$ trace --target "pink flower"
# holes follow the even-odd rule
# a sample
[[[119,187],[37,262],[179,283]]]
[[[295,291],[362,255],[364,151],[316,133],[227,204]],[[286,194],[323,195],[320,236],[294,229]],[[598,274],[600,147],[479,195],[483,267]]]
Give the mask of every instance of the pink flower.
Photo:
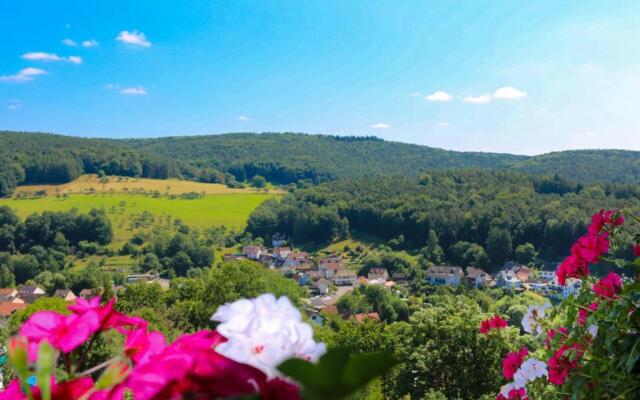
[[[499,330],[507,327],[508,325],[507,321],[496,315],[496,316],[481,322],[480,332],[484,334],[488,333],[490,330],[495,329]]]
[[[572,277],[573,278],[582,278],[590,275],[590,274],[587,262],[583,259],[573,254],[565,259],[556,272],[559,284],[564,286],[566,282],[566,278]]]
[[[503,374],[506,380],[511,380],[515,373],[520,367],[524,361],[524,359],[528,354],[528,350],[526,347],[522,347],[518,352],[509,352],[504,359],[502,363],[503,367]]]
[[[94,384],[90,377],[84,377],[61,383],[56,383],[52,377],[51,399],[54,400],[76,400],[80,398],[93,388]],[[22,391],[20,383],[18,379],[14,379],[5,389],[6,390],[0,392],[0,400],[28,400],[27,396]],[[32,389],[34,400],[41,400],[41,393],[39,388],[35,386]],[[89,400],[99,400],[92,395]]]
[[[100,297],[94,297],[89,300],[82,298],[78,298],[74,304],[67,307],[76,315],[84,315],[89,313],[93,313],[97,315],[100,322],[99,327],[99,331],[105,331],[113,328],[125,335],[129,331],[141,327],[147,328],[147,322],[140,318],[127,316],[116,311],[113,307],[116,298],[111,299],[102,307]]]
[[[27,396],[22,392],[20,383],[18,379],[13,379],[6,387],[3,391],[0,391],[0,400],[27,400]]]
[[[580,326],[582,326],[585,324],[586,320],[591,312],[595,312],[598,308],[599,304],[594,302],[594,303],[589,304],[588,309],[581,308],[579,309],[577,321]]]
[[[570,346],[566,345],[561,346],[551,358],[547,362],[549,377],[549,382],[556,385],[563,385],[565,382],[571,371],[577,368],[579,359],[581,358],[584,352],[583,345],[576,343]],[[575,351],[576,356],[572,357],[564,354],[568,351]]]
[[[609,246],[608,233],[605,233],[599,234],[588,234],[583,236],[572,246],[571,250],[572,254],[588,263],[593,263],[599,260],[600,256],[608,252]]]
[[[67,316],[51,311],[41,311],[32,315],[23,325],[20,330],[20,335],[26,337],[30,343],[38,343],[42,340],[48,340],[53,347],[67,353],[73,350],[81,345],[99,329],[99,321],[98,316],[94,313],[87,313],[83,315],[71,315]]]
[[[616,293],[618,293],[620,289],[622,284],[620,275],[619,275],[611,271],[606,277],[599,280],[593,285],[593,291],[600,297],[610,299],[617,299]]]
[[[624,224],[624,216],[617,211],[611,210],[601,210],[592,216],[592,222],[588,229],[589,232],[595,234],[601,232],[606,226],[612,227],[619,226]]]
[[[195,398],[213,398],[245,395],[256,393],[267,384],[266,375],[257,369],[231,360],[219,354],[214,350],[215,346],[226,340],[216,332],[204,330],[193,334],[183,335],[156,355],[150,356],[147,362],[136,365],[124,385],[131,390],[136,400],[163,399],[189,395]]]
[[[634,244],[633,247],[633,253],[635,257],[640,257],[640,244]]]
[[[155,331],[148,333],[147,334],[146,329],[139,328],[129,333],[126,338],[125,343],[125,354],[137,364],[146,362],[152,356],[158,353],[164,349],[166,345],[166,341],[162,333]]]

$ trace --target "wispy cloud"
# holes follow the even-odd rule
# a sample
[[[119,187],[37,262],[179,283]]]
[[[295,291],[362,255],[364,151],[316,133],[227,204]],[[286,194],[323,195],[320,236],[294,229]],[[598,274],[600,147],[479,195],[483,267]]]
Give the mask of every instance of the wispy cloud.
[[[467,96],[463,98],[463,102],[475,104],[485,104],[491,101],[493,97],[489,94],[482,94],[484,95],[474,96]]]
[[[28,67],[21,70],[13,75],[8,75],[0,76],[0,81],[4,82],[21,83],[31,81],[37,76],[42,75],[47,73],[46,71],[38,68]]]
[[[91,47],[95,47],[99,45],[99,44],[95,39],[91,39],[89,40],[85,40],[81,43],[83,47],[87,48]]]
[[[134,30],[130,32],[125,30],[120,32],[116,39],[116,40],[126,44],[143,47],[148,47],[152,45],[147,39],[144,33]]]
[[[453,97],[449,94],[447,92],[441,91],[437,91],[425,97],[427,101],[440,102],[446,102],[451,101]]]
[[[448,122],[444,121],[436,124],[436,127],[440,128],[444,128],[449,127],[452,125]]]
[[[513,87],[504,87],[497,89],[493,96],[494,98],[499,99],[519,99],[527,96],[527,92],[519,90]]]
[[[9,101],[8,99],[8,106],[7,108],[12,111],[14,111],[22,109],[23,104],[21,100],[14,99],[10,99]]]
[[[146,95],[148,94],[144,87],[140,86],[135,86],[137,87],[131,87],[125,88],[121,90],[120,91],[121,94],[130,95]]]
[[[383,129],[388,128],[392,125],[390,125],[386,123],[379,122],[379,123],[372,124],[370,127],[374,129]]]
[[[21,58],[32,61],[57,62],[67,61],[75,64],[79,64],[83,61],[81,57],[76,56],[62,57],[54,53],[38,52],[29,52],[22,55]]]
[[[242,115],[237,117],[234,119],[241,121],[247,121],[251,119],[248,116]]]
[[[77,42],[69,38],[65,38],[67,39],[62,40],[62,44],[63,44],[67,46],[73,47],[77,46]]]

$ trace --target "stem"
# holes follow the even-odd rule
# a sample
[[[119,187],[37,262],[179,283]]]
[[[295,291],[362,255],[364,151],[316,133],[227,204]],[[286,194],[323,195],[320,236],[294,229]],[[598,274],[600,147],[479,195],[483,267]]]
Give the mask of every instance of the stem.
[[[86,360],[86,358],[92,346],[96,340],[98,336],[98,333],[97,333],[93,335],[86,348],[82,353],[79,360],[78,365],[77,364],[78,369],[82,369]]]
[[[117,356],[93,367],[78,374],[78,376],[87,376],[92,374],[106,367],[119,360],[120,358],[121,357]]]

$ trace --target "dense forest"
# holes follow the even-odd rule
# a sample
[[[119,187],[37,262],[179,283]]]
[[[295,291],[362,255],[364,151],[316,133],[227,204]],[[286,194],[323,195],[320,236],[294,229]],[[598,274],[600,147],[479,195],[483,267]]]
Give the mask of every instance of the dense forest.
[[[162,178],[175,177],[205,182],[218,182],[232,185],[238,181],[248,181],[258,174],[273,183],[286,184],[301,181],[320,182],[365,176],[403,176],[414,178],[427,171],[470,168],[516,171],[538,175],[555,175],[586,182],[640,183],[640,153],[631,151],[610,150],[566,151],[531,157],[506,154],[450,151],[424,146],[387,141],[374,137],[348,137],[286,133],[240,133],[204,136],[171,137],[152,139],[92,139],[37,133],[0,131],[0,196],[9,195],[18,183],[59,183],[73,180],[80,174],[102,171],[110,175],[135,176]]]
[[[636,185],[595,184],[583,185],[558,177],[534,177],[517,173],[474,170],[430,172],[415,180],[403,177],[346,179],[313,186],[294,188],[284,199],[267,201],[257,208],[249,218],[247,230],[257,236],[268,237],[275,233],[283,233],[298,243],[330,241],[347,237],[350,232],[364,233],[384,239],[392,249],[420,249],[426,258],[435,263],[447,261],[456,265],[478,265],[488,267],[499,267],[505,261],[521,258],[523,262],[531,262],[533,258],[543,261],[555,261],[564,256],[574,241],[585,229],[592,211],[603,207],[640,209],[640,190]]]

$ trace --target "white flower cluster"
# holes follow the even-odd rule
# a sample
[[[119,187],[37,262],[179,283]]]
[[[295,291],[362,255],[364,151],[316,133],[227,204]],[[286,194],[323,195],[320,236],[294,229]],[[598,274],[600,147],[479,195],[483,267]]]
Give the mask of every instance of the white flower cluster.
[[[505,399],[509,399],[509,392],[510,392],[515,389],[519,389],[523,386],[519,386],[514,382],[503,385],[501,388],[500,393]],[[525,388],[525,392],[526,394],[526,390]]]
[[[216,351],[222,355],[237,362],[250,365],[261,370],[270,378],[278,375],[277,366],[284,361],[290,358],[301,358],[311,361],[315,361],[327,351],[324,343],[316,343],[313,338],[313,332],[310,326],[302,321],[301,313],[293,306],[288,298],[283,296],[277,299],[273,294],[264,294],[252,300],[245,299],[223,305],[216,312],[211,319],[222,323],[216,329],[228,341],[217,346]]]
[[[544,362],[534,358],[530,358],[523,362],[523,363],[518,370],[514,375],[514,383],[519,387],[524,387],[526,383],[531,382],[539,378],[544,376],[548,376],[547,366]]]
[[[537,306],[533,305],[529,306],[528,311],[524,316],[521,323],[523,328],[525,332],[532,334],[535,332],[539,334],[543,333],[544,329],[536,320],[545,317],[545,310],[551,307],[551,304],[547,303],[541,306]]]

